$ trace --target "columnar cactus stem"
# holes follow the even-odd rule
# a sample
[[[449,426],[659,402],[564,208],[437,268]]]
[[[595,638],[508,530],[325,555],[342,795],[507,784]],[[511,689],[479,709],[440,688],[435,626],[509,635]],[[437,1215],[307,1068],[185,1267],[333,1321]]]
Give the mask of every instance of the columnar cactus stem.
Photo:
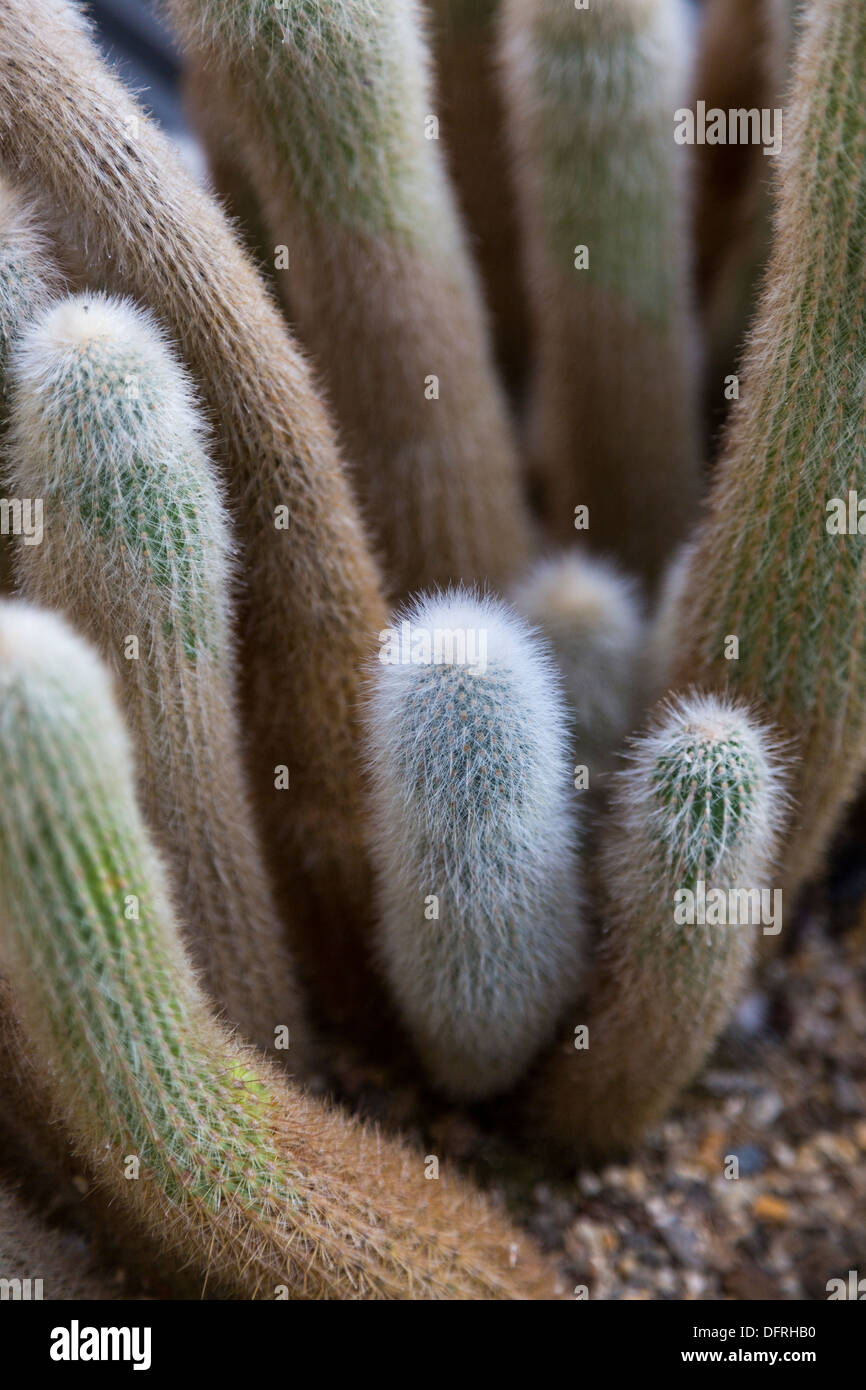
[[[26,201],[21,194],[0,181],[0,435],[6,428],[9,411],[9,361],[12,348],[23,327],[59,287],[60,275],[51,258],[44,238]],[[9,591],[12,581],[12,541],[9,534],[0,534],[0,593]],[[0,476],[0,496],[7,497],[7,471],[4,464]]]
[[[427,0],[436,73],[437,104],[448,165],[467,225],[488,304],[497,360],[507,385],[517,398],[523,395],[529,363],[529,326],[525,287],[521,271],[515,193],[505,134],[505,112],[496,56],[496,20],[501,0]]]
[[[706,395],[714,424],[723,416],[725,377],[736,371],[746,332],[754,311],[757,281],[769,251],[772,201],[770,194],[774,157],[765,156],[763,143],[704,144],[696,149],[695,207],[696,277],[707,350]],[[711,0],[704,8],[693,90],[693,102],[704,101],[706,109],[773,111],[783,109],[793,38],[793,13],[799,0]]]
[[[755,890],[771,891],[769,876],[786,802],[776,749],[766,732],[740,708],[710,696],[690,696],[663,709],[656,726],[633,744],[633,768],[619,775],[615,809],[602,831],[601,859],[603,931],[584,1015],[574,1012],[567,1042],[542,1063],[528,1087],[533,1134],[575,1155],[603,1158],[633,1145],[645,1128],[657,1120],[700,1065],[733,1008],[745,980],[761,925],[773,931],[779,898],[755,898]]]
[[[517,460],[507,412],[493,369],[480,295],[437,138],[427,50],[416,0],[285,0],[166,0],[166,7],[191,55],[213,78],[213,100],[230,110],[275,245],[285,245],[291,263],[276,276],[287,292],[293,320],[321,366],[350,455],[358,462],[357,480],[367,517],[381,543],[395,594],[446,581],[504,583],[519,573],[529,554],[529,524],[520,493]]]
[[[134,735],[145,810],[172,871],[182,918],[191,929],[189,943],[211,993],[250,1039],[273,1049],[276,1029],[291,1029],[291,1063],[302,1058],[301,1005],[253,828],[240,755],[242,740],[234,703],[229,602],[228,528],[188,381],[151,319],[128,304],[85,294],[53,304],[24,332],[13,358],[15,392],[9,443],[9,472],[20,494],[43,497],[48,517],[41,546],[18,548],[17,571],[22,596],[66,614],[77,629],[92,639],[118,679],[127,726]]]
[[[304,964],[331,1016],[369,1017],[377,985],[367,966],[363,935],[370,877],[361,834],[361,779],[353,714],[360,694],[361,670],[385,617],[377,575],[338,455],[333,432],[304,362],[218,207],[183,170],[168,143],[102,63],[82,16],[64,0],[0,0],[0,154],[62,206],[98,274],[154,312],[175,340],[216,422],[228,490],[243,556],[245,606],[242,614],[244,703],[254,774],[251,785],[281,893],[292,902]]]
[[[272,280],[274,273],[274,250],[264,224],[260,203],[253,189],[236,139],[231,117],[213,97],[213,84],[210,76],[194,64],[189,64],[182,76],[183,103],[186,115],[206,153],[209,177],[220,201],[234,220],[244,243],[263,276]]]
[[[12,984],[33,1052],[60,1116],[104,1193],[115,1229],[128,1227],[128,1239],[161,1243],[160,1274],[177,1287],[236,1298],[495,1297],[541,1295],[551,1288],[545,1267],[530,1248],[516,1249],[514,1232],[459,1182],[425,1181],[425,1160],[279,1082],[253,1052],[236,1044],[214,1020],[191,972],[177,934],[162,867],[137,811],[127,739],[110,694],[108,676],[88,648],[56,618],[17,603],[0,607],[0,878],[0,958]],[[123,902],[130,892],[142,903],[138,922],[125,921]]]
[[[764,713],[796,740],[801,754],[792,793],[798,808],[784,858],[789,893],[817,868],[843,808],[856,789],[866,758],[866,528],[859,499],[866,451],[866,278],[866,106],[866,8],[856,0],[828,0],[807,10],[779,166],[774,244],[765,290],[743,364],[741,398],[735,407],[708,513],[682,579],[676,627],[680,636],[670,684],[697,682],[758,700]]]
[[[628,570],[655,582],[672,547],[693,522],[699,482],[696,345],[690,297],[683,183],[689,152],[676,146],[674,113],[685,98],[686,20],[679,0],[605,0],[582,10],[561,0],[505,0],[501,41],[534,322],[535,379],[530,409],[530,447],[538,475],[546,482],[551,525],[563,541],[587,520],[577,507],[589,508],[589,543],[620,558]]]
[[[551,645],[560,670],[575,729],[574,752],[577,766],[587,769],[584,786],[592,791],[611,769],[620,765],[617,756],[623,740],[639,718],[646,681],[642,648],[645,632],[641,607],[633,583],[608,562],[583,552],[571,551],[539,561],[514,591],[514,604],[525,619],[543,632]]]
[[[428,1073],[438,1086],[455,1096],[478,1098],[511,1086],[553,1028],[579,977],[583,946],[571,824],[567,722],[557,674],[545,648],[504,605],[459,592],[420,601],[395,617],[391,641],[383,646],[368,709],[368,750],[374,782],[374,847],[380,909],[379,954],[398,1005]]]

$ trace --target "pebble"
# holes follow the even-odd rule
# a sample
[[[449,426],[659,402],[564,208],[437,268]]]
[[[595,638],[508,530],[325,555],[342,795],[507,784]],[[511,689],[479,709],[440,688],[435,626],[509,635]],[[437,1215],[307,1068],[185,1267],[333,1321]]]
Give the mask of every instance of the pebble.
[[[858,1157],[858,1153],[856,1145],[844,1135],[829,1133],[824,1132],[814,1136],[811,1142],[813,1146],[829,1160],[843,1166],[847,1166],[854,1163]]]
[[[661,1235],[671,1252],[682,1264],[696,1269],[702,1267],[705,1262],[703,1244],[696,1230],[687,1226],[679,1220],[673,1219],[660,1226]]]
[[[753,1215],[760,1221],[776,1224],[789,1224],[791,1217],[791,1211],[788,1203],[770,1193],[763,1193],[756,1198],[752,1207]]]
[[[744,1144],[738,1148],[734,1148],[731,1152],[731,1156],[737,1159],[739,1177],[752,1177],[762,1172],[767,1167],[767,1157],[765,1151],[760,1146],[753,1144]]]
[[[772,1125],[784,1111],[785,1105],[783,1099],[777,1091],[768,1088],[763,1090],[750,1101],[746,1109],[746,1117],[749,1124],[759,1129],[764,1129]]]
[[[736,1096],[753,1094],[763,1089],[761,1082],[748,1073],[717,1070],[710,1070],[703,1075],[699,1082],[700,1089],[711,1095],[719,1097]]]

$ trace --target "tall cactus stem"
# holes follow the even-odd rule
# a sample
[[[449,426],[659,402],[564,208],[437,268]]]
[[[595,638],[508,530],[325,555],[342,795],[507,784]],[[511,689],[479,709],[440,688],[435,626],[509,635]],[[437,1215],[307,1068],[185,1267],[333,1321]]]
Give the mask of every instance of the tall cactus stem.
[[[618,558],[629,571],[655,584],[672,545],[692,526],[699,489],[697,418],[698,346],[692,305],[686,224],[686,188],[689,152],[676,146],[674,114],[685,98],[688,27],[681,0],[604,0],[585,9],[557,0],[504,0],[501,46],[533,319],[534,378],[529,409],[529,446],[536,472],[547,488],[547,508],[555,536],[563,542],[583,528],[592,547]]]
[[[356,474],[366,517],[380,543],[395,597],[441,582],[487,582],[500,587],[518,573],[530,554],[530,525],[523,501],[511,421],[495,374],[477,277],[469,256],[443,154],[418,0],[324,0],[289,0],[278,7],[262,0],[166,0],[166,8],[194,62],[210,75],[213,101],[229,110],[274,243],[289,261],[276,273],[301,336],[321,368]]]

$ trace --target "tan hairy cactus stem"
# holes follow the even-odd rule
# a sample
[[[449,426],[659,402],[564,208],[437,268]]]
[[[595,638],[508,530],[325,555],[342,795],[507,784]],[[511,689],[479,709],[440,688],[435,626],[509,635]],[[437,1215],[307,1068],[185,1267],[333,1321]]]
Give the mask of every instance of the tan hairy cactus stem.
[[[496,54],[496,22],[501,0],[426,0],[430,16],[430,33],[436,67],[436,87],[446,156],[482,278],[499,367],[512,394],[522,398],[529,366],[529,317],[520,257],[515,192],[505,136],[505,111]]]
[[[534,376],[529,399],[528,442],[535,472],[543,484],[551,533],[564,544],[584,529],[590,546],[621,561],[628,571],[654,585],[674,544],[692,527],[700,485],[697,401],[699,347],[692,305],[686,215],[688,152],[675,144],[674,113],[686,96],[687,24],[681,0],[594,0],[587,10],[560,0],[503,0],[501,51],[533,327]]]
[[[49,1228],[9,1187],[0,1184],[0,1284],[4,1288],[3,1298],[52,1301],[113,1300],[124,1296],[121,1287],[109,1280],[108,1275],[92,1268],[81,1241],[73,1233]]]
[[[521,572],[532,543],[508,412],[493,367],[481,297],[435,128],[429,61],[417,0],[289,0],[276,7],[270,0],[166,0],[166,8],[194,62],[210,74],[214,101],[229,111],[275,246],[284,245],[290,266],[276,271],[299,332],[321,367],[356,474],[365,514],[380,544],[395,597],[438,582],[487,582],[499,587]]]
[[[63,0],[0,0],[0,156],[46,190],[67,214],[97,273],[153,311],[171,332],[218,427],[220,454],[242,554],[245,604],[240,619],[247,744],[253,770],[251,789],[267,839],[270,861],[299,925],[295,945],[324,1006],[332,1018],[370,1018],[376,988],[362,940],[371,894],[360,823],[361,787],[354,720],[362,667],[385,617],[378,577],[346,481],[330,422],[312,386],[308,369],[219,208],[184,171],[168,143],[102,63],[82,16]]]
[[[778,160],[773,247],[763,294],[742,366],[741,396],[733,411],[708,511],[681,575],[672,626],[678,637],[667,683],[674,688],[694,682],[745,697],[796,742],[800,758],[791,791],[797,807],[784,855],[786,890],[791,893],[818,869],[842,813],[857,787],[866,763],[866,530],[858,509],[866,450],[866,392],[862,366],[866,348],[866,111],[866,8],[855,0],[827,0],[808,9],[796,57],[790,107]]]

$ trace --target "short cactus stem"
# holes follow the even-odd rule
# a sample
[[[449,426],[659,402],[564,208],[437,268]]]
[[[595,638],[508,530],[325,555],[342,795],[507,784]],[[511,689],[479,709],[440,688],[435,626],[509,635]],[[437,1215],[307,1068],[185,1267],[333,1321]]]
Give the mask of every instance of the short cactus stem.
[[[604,1158],[630,1148],[661,1115],[699,1067],[736,1004],[746,980],[759,933],[780,929],[781,898],[770,877],[787,806],[778,748],[770,734],[739,707],[715,697],[691,695],[663,707],[654,726],[633,743],[631,768],[618,774],[612,814],[603,827],[600,852],[602,933],[583,1015],[573,1008],[567,1041],[542,1063],[526,1088],[533,1132],[572,1156]]]
[[[0,956],[55,1115],[87,1165],[110,1225],[131,1243],[158,1249],[160,1276],[177,1292],[238,1298],[504,1298],[545,1295],[552,1287],[549,1271],[534,1250],[460,1182],[426,1182],[424,1159],[279,1080],[272,1068],[218,1025],[192,973],[179,938],[162,865],[137,809],[128,741],[112,697],[109,675],[86,645],[58,619],[17,602],[0,605],[0,776],[6,793],[0,802]],[[130,892],[141,901],[139,920],[126,921],[123,904]]]
[[[450,1095],[474,1098],[504,1090],[514,1082],[551,1031],[581,974],[583,942],[575,860],[567,718],[558,675],[545,646],[505,605],[458,591],[419,600],[395,617],[374,676],[368,708],[367,748],[373,783],[373,855],[378,877],[378,953],[398,1006],[430,1078]]]
[[[623,741],[639,718],[646,679],[644,655],[645,626],[637,586],[609,562],[584,551],[573,550],[538,561],[514,591],[514,603],[521,615],[547,638],[557,660],[573,722],[576,785],[592,791],[605,782],[610,771],[622,765],[618,755]]]

